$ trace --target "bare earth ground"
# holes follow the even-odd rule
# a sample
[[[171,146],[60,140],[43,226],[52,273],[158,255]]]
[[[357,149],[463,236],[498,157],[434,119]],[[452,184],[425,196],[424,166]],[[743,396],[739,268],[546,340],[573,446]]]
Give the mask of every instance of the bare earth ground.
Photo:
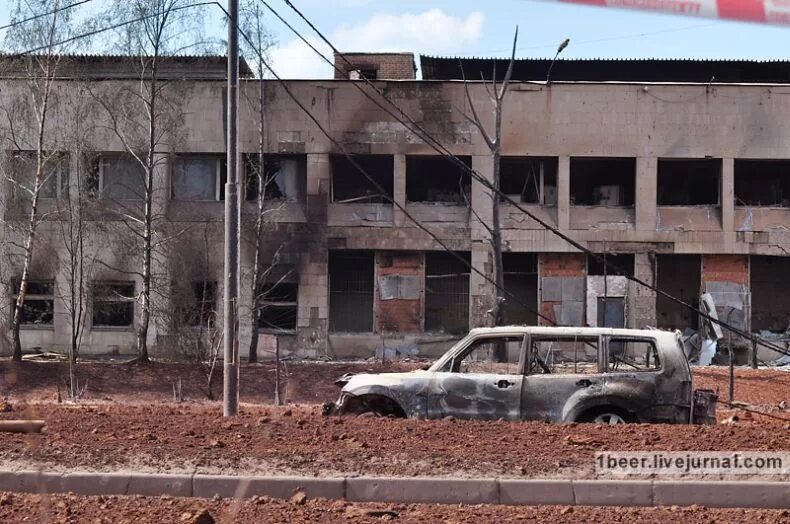
[[[197,381],[201,378],[186,366],[161,365],[145,366],[94,364],[81,366],[80,375],[87,378],[91,399],[75,404],[54,404],[55,365],[32,363],[17,365],[2,363],[4,381],[0,393],[8,394],[10,411],[0,414],[0,418],[43,418],[48,426],[42,435],[0,434],[0,469],[105,470],[124,470],[245,474],[352,475],[431,475],[592,478],[595,451],[659,450],[682,451],[711,450],[790,450],[790,411],[777,406],[782,401],[790,402],[790,373],[782,371],[738,369],[735,397],[784,420],[738,412],[738,422],[711,426],[628,425],[609,427],[581,424],[558,425],[539,422],[514,423],[450,420],[432,421],[345,417],[322,417],[317,402],[337,396],[332,380],[346,371],[381,370],[381,365],[304,363],[289,365],[288,399],[301,404],[278,408],[259,404],[244,404],[240,416],[223,420],[218,402],[172,402],[172,380],[181,376],[185,395],[198,398]],[[271,365],[244,366],[242,400],[259,402],[271,398]],[[697,371],[697,386],[726,387],[726,369],[706,369]],[[15,377],[15,386],[9,390],[9,376]],[[722,413],[722,420],[735,412]]]
[[[525,507],[479,505],[475,506],[403,504],[363,504],[340,501],[308,500],[302,503],[261,498],[246,501],[140,497],[79,497],[71,495],[47,496],[0,493],[0,521],[5,523],[32,522],[40,523],[61,522],[88,522],[98,524],[136,524],[142,522],[180,522],[196,524],[246,522],[272,523],[315,522],[371,523],[392,521],[425,523],[536,522],[574,523],[591,522],[638,522],[658,524],[680,521],[693,524],[741,522],[781,523],[790,521],[790,512],[786,510],[762,510],[718,509],[699,507],[636,508],[539,506]]]

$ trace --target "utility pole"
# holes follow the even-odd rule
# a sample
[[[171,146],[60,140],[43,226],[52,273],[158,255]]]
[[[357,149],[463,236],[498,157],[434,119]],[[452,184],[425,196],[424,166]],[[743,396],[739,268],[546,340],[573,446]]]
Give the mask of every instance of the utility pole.
[[[224,270],[224,348],[223,417],[238,415],[239,393],[239,370],[238,315],[239,267],[239,230],[240,218],[239,213],[237,156],[238,71],[239,57],[238,34],[238,0],[228,0],[228,42],[227,47],[228,69],[227,100],[227,176],[225,191],[225,220],[224,243],[225,247]]]

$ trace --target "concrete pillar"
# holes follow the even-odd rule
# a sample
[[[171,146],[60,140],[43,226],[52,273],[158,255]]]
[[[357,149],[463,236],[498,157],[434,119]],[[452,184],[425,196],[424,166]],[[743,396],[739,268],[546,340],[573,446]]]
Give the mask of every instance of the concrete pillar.
[[[488,226],[492,226],[492,192],[477,180],[473,179],[471,190],[471,201],[474,211],[470,218],[471,242],[471,265],[493,280],[495,276],[493,272],[493,253],[490,242],[491,235],[481,221],[485,221]],[[493,307],[496,295],[496,285],[472,270],[470,277],[470,327],[479,327],[492,325],[490,317],[485,312]],[[490,181],[493,181],[493,160],[490,155],[481,155],[472,157],[472,168]]]
[[[147,339],[150,348],[156,348],[157,335],[167,333],[169,322],[165,313],[173,311],[172,294],[170,290],[172,279],[170,275],[170,266],[162,250],[167,248],[166,244],[160,248],[154,247],[151,267],[152,273],[152,286],[153,292],[150,298],[152,309],[152,314]],[[153,181],[152,195],[153,199],[152,206],[153,216],[166,216],[170,195],[171,182],[170,177],[170,163],[173,159],[167,150],[156,154]],[[137,290],[140,291],[141,282],[136,282]],[[162,293],[162,287],[167,288],[166,292]],[[139,307],[135,307],[139,316]]]
[[[297,346],[304,356],[312,357],[325,355],[327,346],[329,285],[328,278],[328,250],[326,230],[326,213],[330,176],[329,154],[307,154],[307,220],[312,233],[300,257],[298,270],[299,274],[297,325]]]
[[[560,156],[558,160],[557,187],[557,217],[559,229],[565,231],[569,229],[570,225],[570,156]]]
[[[406,204],[406,156],[403,154],[395,154],[394,159],[393,186],[393,198],[396,203],[404,207]],[[403,211],[396,206],[393,206],[394,227],[403,227],[406,223],[407,219]]]
[[[722,161],[721,186],[721,198],[722,230],[725,232],[731,232],[735,231],[734,210],[734,159],[725,157]]]
[[[629,290],[627,308],[627,326],[631,328],[642,329],[648,326],[656,326],[657,322],[656,299],[656,292],[632,281],[629,284]],[[636,253],[634,257],[634,276],[639,279],[649,284],[655,284],[656,280],[655,267],[655,255],[646,253]]]
[[[657,202],[657,159],[652,157],[638,157],[636,160],[636,182],[635,186],[636,190],[635,198],[636,230],[656,230]]]

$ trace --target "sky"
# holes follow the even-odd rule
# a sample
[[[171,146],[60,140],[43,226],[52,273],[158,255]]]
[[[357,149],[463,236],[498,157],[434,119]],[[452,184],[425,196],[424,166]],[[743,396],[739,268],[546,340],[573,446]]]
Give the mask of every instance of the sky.
[[[295,5],[342,51],[402,51],[447,56],[508,56],[515,26],[519,26],[518,57],[551,57],[564,38],[570,38],[570,44],[562,53],[563,58],[697,58],[790,59],[790,28],[722,21],[711,19],[528,0],[435,0],[294,0]],[[286,78],[319,78],[329,76],[332,70],[277,20],[270,20],[270,25],[279,45],[272,53],[275,70]],[[270,4],[307,35],[309,30],[281,0],[271,0]]]
[[[333,0],[293,0],[294,4],[342,51],[401,51],[446,56],[508,56],[515,27],[519,26],[518,57],[551,57],[564,38],[570,38],[570,44],[562,53],[562,58],[695,58],[772,59],[790,60],[790,27],[780,27],[569,4],[527,0]],[[271,14],[267,25],[278,44],[271,52],[272,68],[284,78],[326,78],[332,76],[332,69]],[[331,52],[282,0],[266,0],[330,59]],[[208,6],[207,30],[221,38],[225,30],[216,7]],[[0,25],[7,22],[14,0],[0,0]],[[93,0],[91,9],[99,9],[108,0]]]

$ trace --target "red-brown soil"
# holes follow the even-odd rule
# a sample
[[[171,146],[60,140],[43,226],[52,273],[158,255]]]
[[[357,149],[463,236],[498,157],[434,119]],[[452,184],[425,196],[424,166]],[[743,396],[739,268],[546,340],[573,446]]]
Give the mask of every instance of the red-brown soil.
[[[304,404],[279,408],[259,404],[271,398],[271,365],[244,366],[242,400],[257,402],[243,405],[240,417],[222,419],[219,403],[204,401],[172,402],[172,379],[181,377],[185,396],[198,395],[199,372],[190,373],[190,366],[168,365],[137,366],[101,364],[80,365],[81,376],[88,379],[90,399],[77,404],[52,402],[55,365],[27,363],[15,366],[5,363],[2,389],[9,397],[8,410],[0,418],[43,418],[48,424],[42,435],[0,434],[0,469],[41,467],[57,470],[127,470],[247,474],[442,475],[530,477],[592,477],[595,451],[790,450],[790,410],[777,407],[780,402],[790,400],[790,372],[738,369],[736,399],[753,404],[784,420],[739,412],[738,423],[709,426],[629,425],[608,427],[580,424],[561,425],[538,422],[516,423],[450,420],[432,421],[322,416],[316,402],[336,397],[338,389],[331,381],[345,371],[380,370],[381,365],[304,363],[288,365],[288,399]],[[697,384],[709,387],[726,384],[726,370],[708,369],[697,372]],[[17,380],[9,392],[7,378],[13,374]]]
[[[266,407],[244,405],[240,416],[222,419],[219,404],[121,404],[106,402],[97,404],[60,405],[44,403],[14,405],[14,411],[0,414],[1,418],[43,418],[48,424],[42,435],[0,434],[0,469],[42,466],[48,469],[126,470],[268,474],[299,474],[440,475],[534,477],[587,477],[593,474],[593,456],[596,451],[692,450],[790,450],[790,423],[756,416],[743,418],[735,424],[710,426],[630,425],[611,427],[582,424],[563,425],[538,422],[520,423],[450,420],[431,421],[357,417],[322,417],[318,406]]]
[[[277,523],[310,522],[375,523],[386,522],[422,523],[539,522],[567,523],[598,522],[637,522],[657,524],[680,522],[693,524],[739,522],[783,523],[790,521],[790,512],[783,510],[718,509],[695,506],[685,508],[679,507],[644,508],[543,506],[525,507],[481,505],[469,506],[450,505],[350,503],[343,501],[308,500],[300,504],[291,501],[260,498],[241,501],[228,499],[218,500],[142,497],[80,497],[72,495],[49,496],[0,493],[0,521],[10,524],[25,522],[88,522],[98,524],[137,524],[142,522],[225,523]]]

